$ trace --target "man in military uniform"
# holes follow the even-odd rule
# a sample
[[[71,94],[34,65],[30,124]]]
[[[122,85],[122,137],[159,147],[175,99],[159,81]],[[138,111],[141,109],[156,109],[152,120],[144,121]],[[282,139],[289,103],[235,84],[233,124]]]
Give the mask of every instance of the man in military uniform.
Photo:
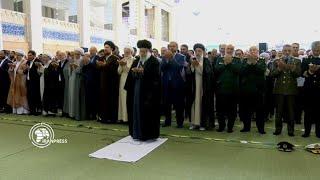
[[[302,71],[303,77],[305,77],[305,80],[303,88],[304,92],[305,108],[304,121],[305,133],[301,136],[304,137],[309,137],[311,129],[312,123],[315,123],[316,127],[316,135],[319,139],[320,137],[320,115],[318,107],[318,104],[320,100],[320,45],[320,41],[316,41],[312,43],[312,49],[313,55],[305,59],[303,59],[301,67]]]
[[[216,85],[216,104],[217,116],[219,124],[218,132],[224,131],[226,124],[225,119],[228,118],[227,128],[229,133],[233,132],[233,127],[237,112],[237,98],[239,86],[239,75],[241,64],[240,58],[233,57],[234,49],[234,45],[226,45],[226,52],[224,57],[219,57],[216,63],[215,72],[217,80]]]
[[[300,76],[301,70],[301,64],[300,60],[295,58],[291,56],[292,46],[287,44],[288,45],[284,45],[282,50],[283,56],[274,62],[274,67],[271,73],[275,80],[275,84],[273,92],[276,98],[276,112],[275,125],[277,130],[272,134],[277,135],[281,134],[283,124],[282,117],[287,122],[288,136],[294,136],[294,119],[295,101],[297,93],[298,93],[297,82],[296,78]]]
[[[298,89],[298,93],[296,97],[295,121],[296,124],[301,124],[303,108],[303,91],[302,93],[304,78],[302,77],[298,77],[297,79]],[[299,53],[300,47],[299,43],[292,43],[292,47],[293,51],[292,52],[292,56],[300,60],[301,62],[301,58],[299,58]]]
[[[254,113],[256,114],[256,125],[260,134],[265,134],[264,128],[264,124],[263,95],[265,78],[266,64],[264,58],[259,58],[259,50],[255,45],[249,48],[249,53],[246,59],[243,60],[243,62],[240,73],[241,78],[240,79],[240,119],[243,123],[243,128],[240,132],[249,132],[251,128],[251,120]]]

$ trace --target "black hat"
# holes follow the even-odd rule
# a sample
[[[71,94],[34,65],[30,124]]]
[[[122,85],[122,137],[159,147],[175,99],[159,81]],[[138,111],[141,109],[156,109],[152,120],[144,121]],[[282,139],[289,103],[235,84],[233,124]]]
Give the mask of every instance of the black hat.
[[[286,141],[282,142],[279,142],[277,145],[277,147],[279,151],[290,152],[294,150],[294,148],[293,150],[294,145],[288,142],[284,142]]]
[[[115,50],[116,45],[111,41],[105,41],[104,46],[107,45],[111,47],[112,51]]]
[[[146,40],[139,40],[137,43],[137,47],[140,48],[152,49],[152,45],[150,41]]]
[[[198,48],[203,49],[201,50],[205,51],[205,49],[204,45],[200,43],[196,43],[193,48],[193,50],[196,50]]]

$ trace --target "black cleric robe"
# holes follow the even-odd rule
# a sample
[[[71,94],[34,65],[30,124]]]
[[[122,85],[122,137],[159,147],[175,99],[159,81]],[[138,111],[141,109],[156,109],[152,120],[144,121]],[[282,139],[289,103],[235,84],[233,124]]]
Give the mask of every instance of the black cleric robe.
[[[34,62],[28,61],[27,64],[29,68],[26,72],[25,72],[27,76],[27,96],[30,112],[30,114],[35,115],[41,114],[40,113],[42,109],[41,95],[40,90],[40,78],[41,74],[38,72],[38,68],[35,63],[40,63],[40,60],[36,58],[32,61]]]
[[[98,65],[97,68],[99,69],[100,73],[100,97],[99,101],[100,101],[99,113],[102,123],[115,123],[118,119],[118,106],[119,88],[119,84],[120,78],[118,74],[118,62],[119,58],[115,55],[111,55],[104,59],[106,63],[102,66]]]
[[[8,107],[7,103],[7,99],[9,91],[10,85],[10,79],[8,71],[9,67],[8,63],[12,63],[7,57],[6,59],[0,60],[0,111],[5,110],[1,108],[6,108]]]
[[[49,68],[45,68],[44,73],[44,84],[43,103],[43,110],[47,112],[49,111],[55,113],[57,113],[57,109],[59,105],[59,67],[55,67],[51,62],[48,67]]]
[[[126,82],[125,87],[126,92],[127,90],[127,107],[128,111],[129,133],[134,139],[142,140],[143,141],[151,139],[155,139],[159,137],[160,131],[160,97],[161,92],[160,65],[158,60],[153,55],[143,63],[141,63],[139,58],[134,61],[129,72]],[[140,65],[144,68],[144,72],[139,74],[132,71],[132,68],[136,67]]]

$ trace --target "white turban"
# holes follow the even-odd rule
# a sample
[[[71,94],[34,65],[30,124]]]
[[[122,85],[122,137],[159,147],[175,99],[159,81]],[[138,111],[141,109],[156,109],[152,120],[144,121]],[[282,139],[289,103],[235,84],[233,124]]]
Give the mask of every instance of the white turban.
[[[84,50],[81,48],[76,48],[73,50],[79,52],[83,57],[84,54]]]
[[[133,54],[134,50],[133,47],[132,47],[128,45],[123,48],[125,49],[130,49]]]
[[[264,52],[260,54],[260,57],[264,57],[262,58],[269,60],[270,58],[270,57],[269,53]]]
[[[51,59],[52,59],[52,55],[49,53],[43,53],[43,55],[47,56]]]
[[[22,56],[25,56],[25,52],[21,49],[17,49],[15,52],[17,53],[15,54],[18,54]]]

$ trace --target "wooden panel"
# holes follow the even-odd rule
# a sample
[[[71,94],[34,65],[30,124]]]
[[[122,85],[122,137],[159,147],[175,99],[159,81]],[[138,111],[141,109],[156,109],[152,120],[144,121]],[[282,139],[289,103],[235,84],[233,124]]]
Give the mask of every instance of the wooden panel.
[[[7,41],[3,41],[3,48],[6,50],[14,50],[21,49],[25,51],[26,53],[29,49],[29,46],[27,42],[21,42]]]
[[[58,52],[58,50],[65,51],[72,51],[79,46],[64,45],[62,44],[43,44],[43,51],[44,53],[48,53],[55,54],[57,50]]]

